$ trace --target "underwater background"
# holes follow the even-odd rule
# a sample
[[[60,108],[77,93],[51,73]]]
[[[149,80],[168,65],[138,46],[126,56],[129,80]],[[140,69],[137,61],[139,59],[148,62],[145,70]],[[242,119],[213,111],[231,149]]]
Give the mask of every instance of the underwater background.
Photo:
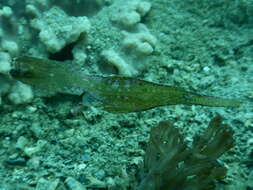
[[[69,190],[87,190],[107,189],[128,190],[137,189],[143,178],[143,164],[151,130],[161,121],[168,120],[176,127],[189,148],[194,142],[194,136],[203,134],[212,119],[218,114],[223,117],[223,122],[229,125],[233,131],[234,146],[217,160],[217,164],[227,169],[226,177],[215,181],[215,189],[238,190],[253,190],[253,63],[253,0],[144,0],[22,0],[0,0],[0,167],[0,190]],[[80,67],[85,74],[104,76],[119,75],[179,87],[189,91],[217,97],[242,99],[244,103],[238,108],[208,107],[193,105],[173,105],[158,107],[149,110],[124,114],[109,113],[92,105],[92,99],[84,100],[79,93],[68,94],[36,89],[13,78],[10,74],[16,58],[24,55],[70,64],[73,70],[69,75],[74,75]],[[180,189],[195,189],[190,184],[188,188],[174,187]],[[167,189],[150,187],[150,189]],[[174,183],[173,179],[167,183]]]

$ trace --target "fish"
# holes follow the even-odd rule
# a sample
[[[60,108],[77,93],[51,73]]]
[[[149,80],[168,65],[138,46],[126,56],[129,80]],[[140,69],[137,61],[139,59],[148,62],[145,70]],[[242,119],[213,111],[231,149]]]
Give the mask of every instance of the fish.
[[[132,77],[119,76],[115,75],[111,76],[89,75],[84,73],[82,69],[74,67],[73,64],[68,64],[61,62],[47,59],[28,56],[23,56],[15,59],[13,68],[11,69],[10,74],[14,79],[20,81],[33,87],[46,91],[50,94],[63,93],[78,95],[83,95],[83,102],[92,106],[96,106],[108,112],[115,113],[127,113],[143,111],[158,107],[164,106],[181,104],[188,105],[197,105],[213,107],[238,107],[241,105],[242,101],[236,98],[230,99],[204,95],[187,91],[182,88],[152,82]]]

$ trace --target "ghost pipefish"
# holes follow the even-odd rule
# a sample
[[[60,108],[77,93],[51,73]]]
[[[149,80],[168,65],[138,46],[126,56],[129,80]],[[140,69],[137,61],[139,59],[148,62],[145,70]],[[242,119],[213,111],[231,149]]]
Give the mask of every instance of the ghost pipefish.
[[[49,93],[63,93],[80,94],[84,93],[86,98],[93,101],[97,105],[98,105],[108,112],[117,113],[125,113],[142,111],[161,106],[179,104],[208,106],[213,107],[240,107],[241,101],[237,99],[227,99],[216,97],[201,95],[195,93],[189,92],[177,87],[169,86],[129,77],[115,76],[101,76],[84,74],[80,69],[75,69],[71,65],[60,62],[44,59],[25,56],[15,59],[14,66],[10,73],[13,78],[36,88],[45,90]]]

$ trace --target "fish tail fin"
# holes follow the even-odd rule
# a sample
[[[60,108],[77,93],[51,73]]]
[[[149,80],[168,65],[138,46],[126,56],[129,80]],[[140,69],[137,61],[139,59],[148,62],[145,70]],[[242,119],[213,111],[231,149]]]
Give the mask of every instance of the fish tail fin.
[[[238,99],[228,99],[216,97],[209,96],[195,95],[189,95],[191,96],[187,96],[186,100],[186,104],[195,105],[200,105],[212,107],[239,107],[243,102],[242,100]]]

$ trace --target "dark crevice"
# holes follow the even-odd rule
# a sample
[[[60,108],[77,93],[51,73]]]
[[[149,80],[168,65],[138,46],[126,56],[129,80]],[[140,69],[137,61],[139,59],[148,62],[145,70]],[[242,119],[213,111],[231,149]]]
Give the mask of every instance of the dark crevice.
[[[92,16],[94,15],[102,8],[103,4],[103,3],[98,1],[90,0],[72,1],[66,2],[68,1],[62,1],[54,0],[52,4],[60,7],[63,8],[66,13],[71,16]]]
[[[54,53],[50,53],[48,58],[52,60],[60,61],[73,60],[73,55],[72,51],[74,47],[76,44],[76,42],[72,42],[74,43],[71,43],[67,45],[61,50],[58,52]]]

